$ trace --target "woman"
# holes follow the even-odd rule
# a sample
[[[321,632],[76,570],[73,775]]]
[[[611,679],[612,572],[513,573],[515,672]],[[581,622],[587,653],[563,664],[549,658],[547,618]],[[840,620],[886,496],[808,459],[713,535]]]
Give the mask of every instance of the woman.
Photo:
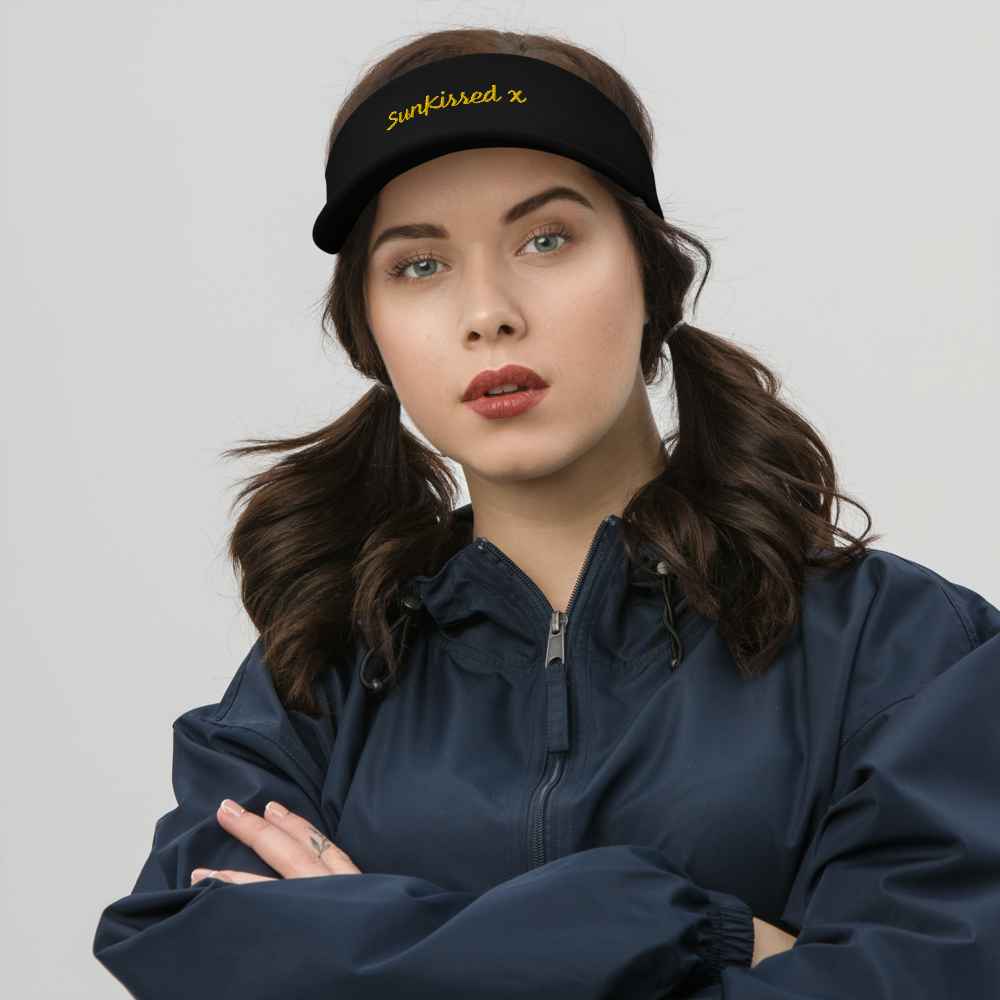
[[[350,94],[332,129],[325,207],[313,231],[318,246],[339,256],[325,312],[355,366],[377,384],[337,422],[308,436],[241,449],[284,456],[248,483],[231,545],[246,607],[261,635],[220,704],[187,713],[175,725],[175,810],[162,819],[134,893],[106,910],[94,942],[97,957],[139,997],[313,997],[989,997],[1000,981],[991,943],[1000,937],[997,684],[1000,614],[980,598],[837,527],[839,493],[830,456],[815,431],[778,399],[775,376],[746,353],[682,320],[706,248],[662,219],[650,163],[651,131],[641,102],[614,69],[581,49],[541,37],[461,30],[424,36],[385,57]],[[667,363],[675,388],[679,430],[660,441],[646,390]],[[454,484],[441,454],[462,466],[472,504],[453,511]],[[434,448],[428,449],[399,424],[402,407]]]

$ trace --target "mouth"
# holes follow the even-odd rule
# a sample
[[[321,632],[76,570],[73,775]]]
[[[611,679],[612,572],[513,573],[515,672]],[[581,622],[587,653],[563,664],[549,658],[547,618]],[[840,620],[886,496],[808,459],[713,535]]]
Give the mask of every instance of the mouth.
[[[478,414],[488,419],[498,419],[517,416],[533,408],[547,394],[548,384],[534,371],[526,367],[510,364],[494,370],[485,370],[476,375],[467,387],[461,401]]]
[[[508,396],[532,389],[538,390],[547,388],[548,384],[533,370],[517,365],[510,364],[495,370],[485,370],[476,375],[469,384],[462,397],[462,402],[469,402],[484,396],[495,398],[499,396]]]

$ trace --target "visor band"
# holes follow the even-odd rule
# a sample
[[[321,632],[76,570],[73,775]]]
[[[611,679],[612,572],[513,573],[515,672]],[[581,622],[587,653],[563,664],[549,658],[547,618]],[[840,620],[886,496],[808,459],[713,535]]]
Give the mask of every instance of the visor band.
[[[365,205],[393,178],[426,161],[459,150],[490,147],[521,147],[559,154],[593,168],[638,198],[662,218],[652,167],[643,142],[623,111],[595,87],[577,75],[543,60],[517,55],[475,54],[438,60],[396,78],[365,100],[349,117],[333,142],[326,170],[327,201],[312,230],[315,244],[327,253],[338,253]]]

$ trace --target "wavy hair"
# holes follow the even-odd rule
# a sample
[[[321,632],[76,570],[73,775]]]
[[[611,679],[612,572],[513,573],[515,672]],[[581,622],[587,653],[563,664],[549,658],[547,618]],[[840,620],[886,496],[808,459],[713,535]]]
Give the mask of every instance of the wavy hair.
[[[662,373],[668,360],[676,399],[677,429],[663,441],[666,469],[634,494],[622,514],[623,535],[633,557],[627,525],[679,580],[693,609],[714,621],[740,669],[750,676],[766,668],[796,626],[805,570],[841,565],[857,557],[871,538],[869,513],[839,490],[832,456],[813,427],[779,398],[779,378],[756,358],[728,341],[681,321],[686,302],[695,303],[711,266],[711,253],[700,240],[663,220],[609,179],[593,174],[615,196],[640,264],[649,319],[642,334],[641,365],[648,385]],[[312,433],[287,439],[248,441],[227,456],[281,455],[275,464],[245,481],[236,501],[238,516],[228,549],[240,579],[242,602],[261,636],[277,692],[286,708],[317,714],[315,679],[354,640],[383,644],[389,674],[398,667],[387,624],[404,579],[434,571],[458,543],[452,514],[457,486],[443,458],[420,443],[400,422],[400,408],[367,320],[364,277],[377,198],[364,209],[338,256],[322,314],[325,333],[336,337],[357,370],[377,384],[335,422]],[[585,78],[623,110],[653,155],[653,134],[647,111],[631,86],[612,66],[585,50],[548,36],[478,29],[441,31],[420,36],[378,60],[347,96],[330,131],[330,145],[353,110],[376,90],[406,72],[439,59],[474,53],[516,54],[548,61]],[[856,506],[868,524],[859,536],[837,523],[844,504]]]

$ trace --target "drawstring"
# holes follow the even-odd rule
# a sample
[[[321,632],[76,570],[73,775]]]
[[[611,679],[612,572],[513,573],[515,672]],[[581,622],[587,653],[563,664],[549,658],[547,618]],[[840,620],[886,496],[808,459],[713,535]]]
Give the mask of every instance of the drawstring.
[[[398,655],[402,656],[407,647],[407,641],[411,630],[416,627],[423,601],[416,597],[411,595],[403,598],[401,602],[402,614],[389,628],[389,641],[391,642],[396,632],[402,627],[402,632],[399,645]],[[377,643],[366,653],[360,664],[358,676],[360,682],[369,694],[378,697],[383,693],[384,686],[388,678],[384,676],[377,677],[371,680],[366,677],[366,671],[368,664],[374,653],[383,647],[381,643]]]
[[[672,657],[669,664],[672,673],[679,666],[684,655],[683,645],[676,628],[672,603],[672,584],[673,578],[666,563],[661,561],[657,564],[656,571],[660,576],[663,588],[664,599],[663,624],[669,635]]]

